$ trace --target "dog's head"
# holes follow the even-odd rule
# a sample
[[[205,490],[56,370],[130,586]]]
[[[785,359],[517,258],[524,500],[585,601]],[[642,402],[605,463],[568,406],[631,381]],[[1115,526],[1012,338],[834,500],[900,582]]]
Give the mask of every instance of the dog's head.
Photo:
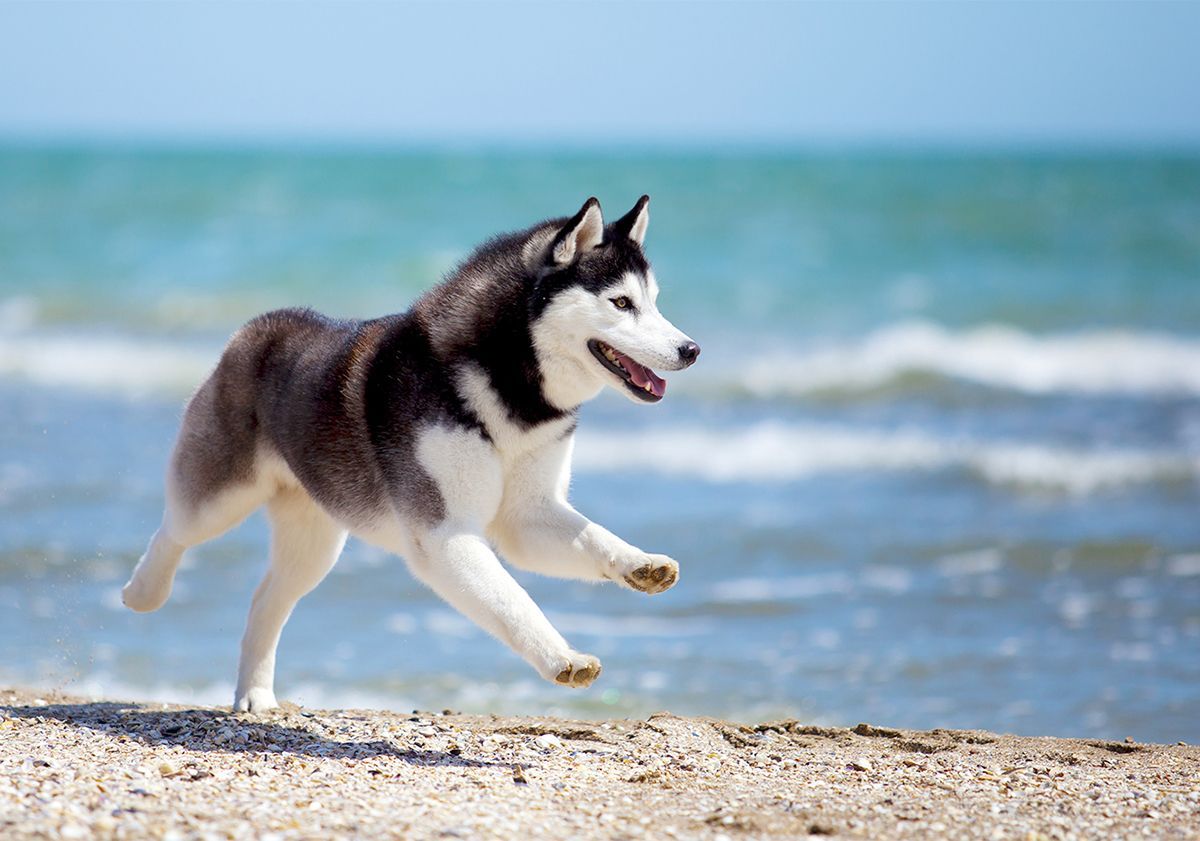
[[[531,240],[528,257],[537,264],[537,291],[532,332],[547,392],[564,394],[564,402],[572,402],[572,396],[592,396],[607,384],[637,402],[658,402],[665,393],[666,381],[652,369],[675,371],[691,366],[700,352],[699,346],[664,317],[657,308],[658,284],[642,249],[648,223],[649,196],[642,196],[629,213],[606,227],[598,200],[591,197],[574,216],[543,229],[541,237]]]

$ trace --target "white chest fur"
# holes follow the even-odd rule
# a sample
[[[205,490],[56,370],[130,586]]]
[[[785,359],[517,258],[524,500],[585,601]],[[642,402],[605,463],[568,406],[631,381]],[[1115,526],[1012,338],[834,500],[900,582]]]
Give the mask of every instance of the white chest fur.
[[[544,423],[532,428],[527,428],[512,421],[506,408],[491,386],[485,372],[477,367],[468,365],[459,372],[458,390],[467,405],[483,423],[502,462],[509,465],[522,460],[531,453],[548,448],[561,439],[575,424],[574,414],[568,414],[556,420]]]

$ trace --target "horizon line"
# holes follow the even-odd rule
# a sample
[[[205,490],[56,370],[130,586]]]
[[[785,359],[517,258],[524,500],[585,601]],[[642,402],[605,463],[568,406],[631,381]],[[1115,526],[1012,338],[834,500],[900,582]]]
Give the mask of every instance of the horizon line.
[[[152,152],[229,152],[286,151],[304,153],[435,153],[468,154],[508,152],[513,153],[603,154],[614,156],[671,153],[706,154],[924,154],[1167,155],[1183,156],[1200,155],[1200,138],[1100,138],[1015,136],[1002,138],[963,135],[955,137],[900,136],[886,137],[837,136],[727,137],[655,137],[632,141],[620,138],[484,136],[466,138],[443,135],[267,134],[154,132],[0,132],[0,150]]]

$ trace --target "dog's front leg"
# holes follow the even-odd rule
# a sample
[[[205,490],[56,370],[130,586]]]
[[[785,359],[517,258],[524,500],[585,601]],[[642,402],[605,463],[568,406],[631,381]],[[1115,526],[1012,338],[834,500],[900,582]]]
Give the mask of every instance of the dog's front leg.
[[[574,687],[588,686],[600,673],[600,663],[596,658],[573,650],[499,561],[483,536],[483,524],[493,520],[502,499],[503,471],[493,448],[477,431],[435,426],[423,429],[417,443],[417,455],[422,467],[437,485],[445,509],[438,523],[417,529],[407,558],[414,574],[451,605],[515,651],[548,680]]]
[[[511,469],[499,513],[492,525],[491,533],[502,555],[515,566],[544,575],[572,579],[596,581],[611,580],[642,592],[659,593],[675,585],[679,575],[679,563],[665,555],[647,553],[623,540],[578,512],[567,502],[566,493],[569,482],[569,465],[573,441],[570,437],[528,457]]]
[[[653,594],[662,592],[674,585],[680,576],[678,563],[666,555],[646,553],[585,517],[565,502],[548,501],[536,508],[511,511],[496,525],[495,534],[500,551],[514,566],[548,576],[593,581],[611,580],[638,591]]]
[[[573,650],[551,624],[531,598],[503,567],[482,536],[469,527],[447,523],[417,541],[419,552],[408,562],[414,574],[446,601],[485,630],[509,646],[548,680],[571,687],[586,687],[599,675],[601,668],[598,658]]]

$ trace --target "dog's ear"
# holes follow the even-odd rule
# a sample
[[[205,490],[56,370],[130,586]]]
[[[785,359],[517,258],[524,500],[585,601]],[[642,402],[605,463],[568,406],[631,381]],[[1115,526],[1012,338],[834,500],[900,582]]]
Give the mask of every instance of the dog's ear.
[[[643,244],[649,219],[648,205],[650,200],[648,195],[643,195],[637,202],[631,211],[613,224],[614,235],[628,237],[640,246]]]
[[[592,196],[584,204],[577,214],[569,220],[556,236],[552,243],[548,257],[552,263],[559,266],[568,265],[585,252],[599,245],[603,239],[604,225],[599,200]]]

